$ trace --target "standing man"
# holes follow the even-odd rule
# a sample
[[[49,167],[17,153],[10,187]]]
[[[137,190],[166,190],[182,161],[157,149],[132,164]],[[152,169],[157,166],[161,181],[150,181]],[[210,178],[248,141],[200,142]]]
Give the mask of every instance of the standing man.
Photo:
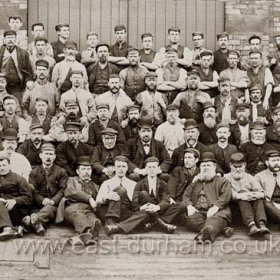
[[[141,43],[143,47],[139,52],[140,58],[140,65],[144,66],[145,67],[150,71],[154,71],[159,67],[153,62],[157,59],[158,55],[152,48],[153,46],[153,35],[150,33],[145,33],[141,35]]]
[[[87,45],[88,45],[87,49],[82,51],[81,57],[81,63],[85,65],[85,67],[87,67],[94,62],[98,60],[97,58],[96,49],[97,44],[98,46],[99,41],[99,37],[97,33],[93,32],[88,32],[86,36],[87,41]]]
[[[227,33],[225,32],[217,35],[217,40],[218,50],[213,53],[214,57],[214,61],[212,67],[218,74],[224,70],[228,68],[229,64],[228,63],[228,55],[229,51],[228,49],[229,37]]]
[[[204,51],[205,51],[204,44],[204,35],[202,32],[198,31],[192,33],[192,39],[194,48],[192,51],[192,66],[195,67],[195,68],[200,66],[201,60],[200,62],[201,58],[200,53]]]

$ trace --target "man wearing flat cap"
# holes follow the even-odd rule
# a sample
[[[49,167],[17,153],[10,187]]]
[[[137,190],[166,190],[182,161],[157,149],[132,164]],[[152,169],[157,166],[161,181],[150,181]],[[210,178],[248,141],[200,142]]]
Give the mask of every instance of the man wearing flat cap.
[[[43,164],[34,167],[29,176],[29,183],[33,186],[34,190],[34,203],[31,212],[32,214],[25,217],[23,221],[23,224],[26,229],[33,228],[38,235],[44,235],[45,231],[45,226],[50,222],[54,222],[56,217],[57,208],[63,196],[63,191],[67,185],[68,176],[65,170],[54,163],[56,156],[55,147],[50,143],[45,143],[41,145],[39,156]]]
[[[212,102],[208,101],[204,103],[203,104],[202,112],[203,118],[203,122],[200,123],[198,127],[200,132],[199,139],[200,142],[208,146],[217,142],[216,130],[215,128],[217,123],[216,116],[216,108],[213,104]]]
[[[188,72],[187,83],[187,90],[183,91],[178,94],[173,102],[175,104],[180,107],[180,117],[186,119],[191,118],[197,120],[198,123],[202,122],[202,107],[205,102],[211,102],[211,99],[208,93],[204,92],[199,89],[201,80],[199,72],[197,70],[193,70]]]
[[[130,163],[129,168],[129,178],[138,182],[146,175],[145,164],[145,160],[149,157],[155,157],[159,160],[160,170],[163,172],[160,174],[160,178],[167,182],[169,178],[168,174],[171,164],[171,160],[169,155],[163,143],[153,138],[153,121],[149,118],[144,117],[140,119],[138,124],[139,128],[139,136],[136,138],[128,140],[127,147],[128,147]]]
[[[99,42],[96,47],[97,57],[97,61],[88,66],[87,71],[89,79],[89,88],[90,92],[96,94],[97,96],[109,90],[108,83],[110,74],[116,74],[120,73],[118,67],[111,62],[109,60],[109,54],[110,48],[108,44],[101,42]]]
[[[247,162],[247,169],[250,174],[253,175],[257,174],[257,173],[266,169],[265,162],[265,153],[270,150],[273,150],[273,146],[270,144],[266,142],[266,129],[262,122],[258,121],[257,121],[251,125],[250,130],[250,141],[241,146],[240,150],[239,151],[244,154],[245,157]]]
[[[140,118],[140,107],[137,105],[133,105],[129,107],[127,111],[128,123],[123,130],[126,142],[127,142],[131,139],[137,138],[139,134],[139,126],[138,126]]]
[[[161,67],[156,70],[158,77],[158,90],[166,95],[169,104],[171,104],[181,90],[182,92],[186,87],[186,83],[187,73],[185,69],[179,67],[178,62],[178,55],[177,50],[171,47],[167,47],[165,53],[166,62]]]
[[[10,161],[8,157],[3,154],[0,158],[0,169],[1,183],[0,206],[0,240],[2,241],[19,236],[19,233],[15,230],[14,226],[21,225],[23,217],[28,213],[28,209],[32,203],[32,195],[30,187],[26,180],[21,176],[15,173],[11,172]]]
[[[54,116],[58,111],[59,102],[60,98],[60,95],[56,86],[55,83],[49,81],[50,74],[49,63],[45,60],[36,60],[36,68],[35,72],[36,76],[36,80],[34,81],[34,85],[32,89],[26,89],[23,96],[22,103],[23,113],[23,117],[29,122],[31,117],[35,114],[35,101],[37,97],[42,97],[47,98],[48,102],[48,111],[51,116]]]
[[[192,33],[192,40],[194,48],[191,50],[192,54],[192,64],[191,66],[195,67],[195,68],[200,66],[200,58],[201,60],[200,53],[203,52],[205,50],[204,43],[204,33],[203,33],[199,31],[196,31]]]
[[[171,158],[174,150],[182,144],[184,143],[184,126],[179,118],[179,107],[175,104],[169,104],[166,108],[166,121],[158,126],[155,132],[155,134],[154,138],[159,141],[163,143]]]
[[[107,127],[107,128],[101,131],[102,139],[102,143],[97,145],[93,150],[92,159],[92,166],[94,173],[96,183],[101,184],[106,180],[113,177],[115,173],[114,162],[114,158],[118,156],[124,156],[128,157],[128,153],[127,148],[125,145],[117,143],[117,138],[118,132],[112,128]]]
[[[139,93],[145,90],[146,86],[144,82],[144,78],[147,72],[148,72],[147,68],[141,65],[140,64],[140,59],[139,50],[133,47],[129,47],[131,48],[128,48],[128,54],[127,56],[129,63],[128,67],[120,71],[119,75],[120,77],[121,86],[129,97],[134,101],[138,93]]]
[[[78,159],[77,166],[77,171],[78,176],[70,177],[67,182],[67,186],[64,191],[64,196],[59,205],[57,213],[56,223],[61,223],[64,219],[73,226],[75,230],[79,235],[71,238],[72,245],[82,245],[86,245],[90,240],[97,241],[101,225],[101,223],[96,214],[97,206],[96,199],[99,188],[91,179],[92,172],[90,156],[83,156]]]
[[[102,139],[101,134],[102,131],[107,128],[111,128],[117,131],[118,132],[117,139],[117,143],[125,144],[125,138],[121,127],[118,123],[113,120],[109,118],[110,111],[109,110],[109,105],[106,101],[106,103],[101,103],[96,105],[97,111],[97,120],[94,122],[90,124],[89,129],[88,135],[89,135],[87,143],[90,145],[95,146],[102,143]]]
[[[223,231],[227,234],[227,230],[225,230],[231,221],[231,211],[229,205],[232,196],[231,185],[226,179],[216,175],[217,162],[214,156],[210,151],[202,154],[200,162],[200,173],[196,176],[196,180],[187,187],[183,196],[183,201],[187,207],[187,214],[185,218],[185,226],[192,231],[199,232],[195,239],[199,244],[207,241],[213,242],[218,235]]]
[[[118,74],[111,74],[110,76],[109,74],[109,79],[108,84],[109,90],[98,96],[95,99],[96,104],[102,104],[107,103],[109,106],[109,119],[112,120],[117,123],[123,127],[127,124],[127,117],[126,113],[128,107],[134,104],[131,99],[125,92],[121,87],[120,80],[120,78]]]
[[[177,51],[176,52],[177,54],[177,58],[176,62],[181,66],[186,67],[190,67],[192,64],[192,54],[189,48],[186,47],[179,44],[181,31],[179,27],[174,26],[168,28],[168,38],[169,44],[164,47],[160,48],[159,53],[160,60],[157,59],[157,64],[160,68],[165,60],[168,60],[166,56],[166,50],[172,48]]]
[[[51,79],[52,81],[57,87],[61,95],[62,94],[71,89],[72,85],[70,78],[71,76],[72,71],[81,71],[83,74],[83,79],[82,88],[87,89],[89,88],[88,81],[88,77],[86,69],[84,65],[77,61],[75,57],[76,51],[76,45],[71,41],[66,41],[63,50],[65,57],[63,60],[56,64],[53,70]]]
[[[16,31],[4,31],[4,41],[5,45],[0,50],[0,66],[1,72],[6,73],[7,86],[6,88],[8,93],[14,95],[18,100],[20,104],[25,87],[31,88],[33,85],[32,79],[33,73],[29,58],[28,52],[15,45],[16,39]]]
[[[69,24],[65,23],[61,23],[55,26],[55,32],[56,30],[58,36],[58,40],[54,42],[51,43],[52,48],[53,46],[54,58],[57,63],[60,62],[65,59],[66,55],[65,54],[65,45],[68,40],[69,40],[70,34]],[[74,54],[76,58],[77,61],[81,61],[81,56],[78,51],[77,44],[73,42],[73,43],[75,50]]]
[[[65,126],[65,130],[67,135],[67,141],[61,143],[57,146],[56,151],[56,164],[60,166],[66,170],[69,176],[76,176],[77,162],[79,157],[84,156],[91,156],[93,151],[92,147],[84,143],[79,140],[81,136],[81,124],[76,122],[67,122]]]
[[[261,186],[259,182],[251,175],[246,172],[246,161],[244,155],[241,153],[233,153],[230,158],[230,166],[231,172],[223,176],[231,183],[232,191],[232,197],[234,201],[238,203],[241,213],[244,224],[249,228],[249,233],[248,235],[252,237],[260,235],[270,233],[266,226],[267,220],[265,212],[263,198],[264,200],[264,191]]]
[[[153,72],[147,72],[144,79],[146,87],[146,90],[137,94],[135,101],[136,104],[140,106],[141,110],[140,113],[141,117],[148,117],[154,120],[154,124],[156,127],[162,123],[163,123],[165,118],[166,112],[167,99],[165,95],[161,92],[157,91],[157,82],[158,78],[157,73]]]

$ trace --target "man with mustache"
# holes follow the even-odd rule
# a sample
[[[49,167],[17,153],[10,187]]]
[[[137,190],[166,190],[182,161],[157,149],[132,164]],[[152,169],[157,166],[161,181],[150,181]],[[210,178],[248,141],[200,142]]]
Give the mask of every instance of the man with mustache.
[[[54,163],[56,157],[55,148],[51,143],[46,143],[41,146],[39,156],[43,164],[34,167],[29,176],[29,183],[33,186],[34,190],[34,203],[31,212],[33,214],[25,216],[23,221],[23,225],[27,231],[30,227],[35,230],[36,234],[41,235],[45,235],[45,226],[50,222],[54,222],[56,215],[58,206],[63,196],[63,191],[66,186],[68,178],[67,174],[65,170]]]
[[[97,55],[98,60],[90,65],[88,66],[87,71],[89,79],[89,88],[90,92],[99,95],[109,90],[108,81],[109,83],[109,76],[112,74],[116,74],[120,73],[118,67],[109,61],[109,56],[110,48],[108,44],[101,42],[99,42],[95,48]]]
[[[217,121],[216,120],[216,108],[213,104],[213,103],[208,101],[208,102],[203,103],[203,122],[199,124],[198,128],[200,132],[199,139],[200,142],[208,146],[217,142],[216,130],[215,129]]]
[[[265,161],[267,168],[254,176],[260,184],[264,191],[265,197],[264,203],[266,214],[268,218],[275,222],[276,221],[279,225],[280,219],[280,202],[279,198],[280,190],[280,155],[279,151],[275,150],[268,150],[265,155],[266,156]]]
[[[97,105],[107,103],[109,106],[109,119],[123,126],[127,124],[126,118],[127,119],[126,113],[127,109],[127,108],[133,104],[132,100],[131,100],[120,86],[120,78],[118,74],[111,74],[109,77],[108,85],[109,89],[110,90],[96,97],[95,101]]]
[[[228,142],[230,135],[231,135],[229,125],[224,123],[218,123],[216,127],[216,133],[218,141],[216,144],[213,144],[209,146],[209,150],[214,154],[217,161],[217,165],[221,168],[224,173],[228,173],[230,171],[230,167],[229,163],[231,155],[237,152],[237,147],[233,145]]]
[[[216,175],[217,162],[214,156],[211,152],[207,152],[202,155],[200,163],[200,172],[196,177],[198,178],[187,187],[183,196],[183,201],[187,207],[187,214],[185,217],[185,226],[189,229],[200,233],[195,238],[196,242],[201,243],[208,241],[213,242],[218,235],[223,231],[224,231],[227,236],[230,232],[228,226],[231,221],[231,211],[229,205],[232,193],[231,190],[231,184],[226,179]]]
[[[271,124],[266,128],[267,138],[267,142],[271,144],[274,148],[274,149],[279,150],[280,148],[280,107],[279,105],[271,109],[271,112],[272,124]]]
[[[53,70],[52,75],[52,81],[57,87],[61,95],[62,94],[71,89],[72,85],[70,78],[71,76],[72,71],[81,71],[83,74],[83,81],[81,87],[85,89],[88,89],[88,78],[85,66],[76,60],[75,56],[77,49],[76,44],[71,41],[66,41],[63,50],[65,57],[62,61],[56,64]]]
[[[146,86],[146,90],[142,92],[141,92],[137,95],[135,100],[136,104],[140,106],[141,109],[140,114],[141,112],[141,117],[148,117],[153,119],[155,127],[156,127],[162,123],[163,123],[165,117],[166,111],[167,99],[165,95],[157,90],[157,85],[158,75],[154,72],[147,72],[144,79]]]
[[[184,126],[181,122],[179,118],[179,108],[177,105],[173,104],[169,104],[166,108],[166,115],[167,120],[163,123],[158,126],[156,130],[154,138],[159,141],[163,143],[171,158],[174,150],[184,143]]]
[[[273,150],[273,146],[270,144],[266,142],[266,129],[261,121],[257,121],[251,125],[250,130],[250,141],[242,145],[239,152],[243,153],[247,161],[247,168],[248,172],[252,175],[254,175],[261,171],[266,169],[265,163],[264,160],[265,153],[270,150]]]
[[[106,180],[113,177],[115,173],[114,164],[114,158],[121,155],[128,157],[128,153],[127,148],[125,145],[117,143],[117,137],[118,131],[108,127],[101,132],[102,138],[102,143],[96,146],[93,151],[92,158],[92,167],[94,172],[94,180],[99,184],[103,183]]]
[[[130,139],[135,139],[139,134],[139,126],[138,126],[140,118],[140,107],[137,105],[133,105],[129,107],[127,111],[128,120],[128,124],[127,125],[123,130],[125,137],[127,143]]]
[[[244,155],[241,153],[233,153],[230,158],[230,166],[231,172],[223,176],[231,183],[233,200],[238,203],[239,208],[241,212],[242,218],[244,223],[249,229],[248,235],[252,237],[265,234],[270,233],[270,232],[266,226],[267,220],[265,212],[263,198],[264,200],[264,191],[259,183],[253,176],[246,172],[246,161]]]
[[[199,123],[203,121],[202,112],[202,107],[205,102],[211,102],[211,98],[207,93],[200,90],[199,88],[201,80],[200,74],[197,70],[193,70],[188,72],[187,83],[187,90],[179,93],[176,97],[173,103],[179,106],[180,110],[180,117],[187,119],[194,119]]]
[[[18,147],[17,152],[25,156],[29,161],[32,167],[32,168],[38,165],[42,165],[41,159],[39,156],[43,142],[44,131],[42,125],[39,123],[35,123],[30,126],[30,132],[29,137],[31,138],[27,140]]]
[[[22,101],[23,115],[26,120],[30,122],[31,116],[35,115],[35,101],[37,97],[43,97],[48,99],[48,111],[52,117],[58,112],[59,101],[60,99],[60,95],[55,84],[49,81],[49,77],[50,73],[49,63],[45,60],[37,60],[35,64],[36,66],[35,75],[36,73],[36,80],[34,81],[34,85],[32,89],[26,89],[24,93]]]

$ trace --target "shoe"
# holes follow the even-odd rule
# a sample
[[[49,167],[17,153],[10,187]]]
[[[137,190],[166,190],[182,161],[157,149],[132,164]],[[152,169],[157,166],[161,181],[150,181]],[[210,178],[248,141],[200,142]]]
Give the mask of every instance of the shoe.
[[[259,223],[260,229],[260,233],[263,234],[270,234],[270,230],[266,227],[266,224],[262,221],[260,222]]]
[[[77,247],[83,247],[89,243],[92,237],[92,234],[90,233],[84,233],[80,234],[69,239],[68,240],[67,242],[72,246]]]
[[[37,214],[33,213],[30,217],[31,226],[35,229],[36,234],[37,234],[41,236],[43,236],[45,234],[45,230],[41,223],[39,218]]]
[[[15,234],[15,237],[23,237],[25,230],[26,229],[22,226],[18,226],[17,230]]]
[[[209,241],[212,242],[212,240],[211,236],[213,231],[213,227],[212,226],[208,226],[204,228],[203,228],[201,232],[201,238],[205,243],[205,241]]]
[[[162,220],[163,219],[158,218],[157,220],[157,224],[163,229],[165,229],[163,230],[167,232],[166,233],[172,234],[177,228],[177,226],[170,224],[167,223]]]
[[[105,225],[105,231],[107,235],[110,235],[118,233],[122,233],[123,231],[123,229],[117,224],[113,224],[115,225]]]
[[[11,239],[15,237],[16,233],[16,232],[13,228],[9,227],[4,227],[4,228],[1,234],[0,235],[0,241],[3,241]]]
[[[93,224],[91,230],[92,235],[92,239],[97,241],[98,239],[99,234],[101,227],[101,221],[98,219],[96,219]]]
[[[31,224],[31,220],[30,216],[26,215],[28,216],[25,216],[22,220],[22,225],[25,229],[30,228]]]
[[[231,227],[225,227],[224,230],[224,235],[228,238],[230,238],[233,234],[234,233],[234,229]]]
[[[259,236],[261,232],[259,228],[256,228],[258,227],[254,224],[252,224],[249,228],[249,234],[247,234],[251,237],[254,237]]]
[[[155,224],[154,222],[146,222],[144,225],[144,230],[143,228],[144,232],[148,232],[151,231]]]

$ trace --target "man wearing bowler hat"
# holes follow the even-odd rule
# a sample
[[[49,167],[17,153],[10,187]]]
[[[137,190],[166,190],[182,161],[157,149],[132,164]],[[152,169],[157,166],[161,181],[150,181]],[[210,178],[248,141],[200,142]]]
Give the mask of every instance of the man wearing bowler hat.
[[[213,242],[218,235],[227,227],[231,221],[231,211],[229,205],[232,196],[231,185],[226,179],[216,175],[216,167],[217,163],[214,155],[210,152],[202,153],[200,164],[200,172],[197,176],[197,180],[188,186],[183,196],[183,201],[187,207],[187,214],[185,218],[185,226],[189,229],[193,231],[199,232],[195,239],[197,242],[202,243],[206,241]],[[227,235],[227,230],[225,232]]]
[[[154,138],[159,141],[163,143],[170,156],[171,157],[175,149],[184,143],[184,126],[181,122],[179,118],[179,107],[175,104],[169,104],[166,109],[166,121],[158,126],[156,130]]]
[[[31,210],[32,214],[30,216],[26,216],[23,221],[23,224],[26,229],[32,227],[38,235],[44,235],[45,231],[45,226],[50,222],[54,222],[56,217],[57,208],[63,196],[63,191],[67,185],[68,176],[65,170],[54,163],[56,156],[55,147],[50,143],[44,143],[41,147],[39,156],[42,161],[42,164],[35,167],[31,172],[29,176],[29,183],[35,188],[34,195],[34,202],[33,206]]]
[[[65,130],[67,135],[68,140],[59,144],[56,149],[56,164],[60,166],[66,170],[69,176],[76,176],[77,162],[78,158],[82,156],[91,156],[93,151],[92,147],[80,141],[81,128],[81,124],[76,122],[67,122],[65,126]]]
[[[259,182],[251,175],[246,172],[246,161],[244,155],[241,153],[233,153],[230,158],[230,166],[231,172],[225,175],[225,178],[231,183],[232,189],[232,194],[233,200],[237,202],[241,212],[242,218],[244,223],[249,229],[249,233],[248,235],[252,237],[260,235],[270,233],[266,226],[267,220],[265,212],[263,198],[264,200],[264,191],[261,186]]]
[[[98,60],[90,65],[89,67],[88,65],[87,71],[89,79],[89,88],[90,92],[99,95],[109,90],[108,82],[109,80],[109,76],[112,74],[116,74],[120,73],[118,67],[111,62],[109,60],[109,54],[110,48],[108,44],[101,42],[97,44],[96,49]]]
[[[144,79],[146,86],[146,90],[141,92],[137,94],[135,101],[137,105],[139,105],[141,109],[140,114],[141,112],[141,117],[148,117],[154,119],[154,124],[156,127],[162,123],[163,123],[164,119],[165,119],[166,111],[167,99],[165,95],[157,90],[157,80],[158,78],[157,73],[153,72],[147,72]]]
[[[138,125],[139,127],[139,135],[137,138],[129,140],[127,144],[129,155],[130,162],[129,167],[129,178],[138,182],[146,175],[145,164],[145,160],[150,157],[157,157],[159,161],[159,167],[161,171],[160,178],[167,182],[169,178],[169,174],[168,173],[172,162],[168,153],[163,143],[153,138],[153,123],[152,119],[148,118],[141,118]]]

